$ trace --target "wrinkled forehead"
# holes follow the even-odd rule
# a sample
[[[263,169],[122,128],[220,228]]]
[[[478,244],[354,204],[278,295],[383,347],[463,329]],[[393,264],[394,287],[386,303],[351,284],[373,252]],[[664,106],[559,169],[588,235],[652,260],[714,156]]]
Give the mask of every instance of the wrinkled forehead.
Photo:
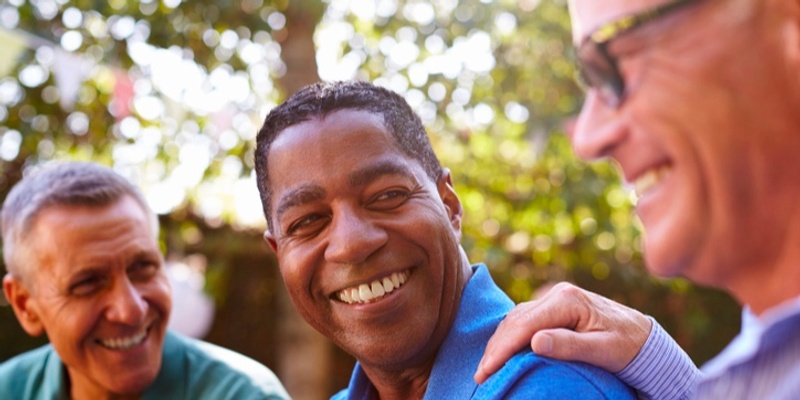
[[[573,36],[573,42],[577,44],[581,43],[587,35],[605,23],[612,21],[624,16],[638,13],[669,2],[671,0],[569,0],[569,9],[571,20]]]

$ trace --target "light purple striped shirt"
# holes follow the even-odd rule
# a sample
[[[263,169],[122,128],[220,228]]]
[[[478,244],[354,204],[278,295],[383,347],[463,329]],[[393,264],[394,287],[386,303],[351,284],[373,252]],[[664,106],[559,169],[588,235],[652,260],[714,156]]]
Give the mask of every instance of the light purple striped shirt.
[[[639,353],[630,364],[616,375],[620,379],[637,390],[640,399],[677,400],[687,400],[691,398],[695,386],[701,375],[699,371],[689,357],[680,347],[652,317],[648,317],[652,323],[651,333]]]
[[[661,400],[686,399],[770,399],[778,400],[800,399],[800,298],[796,298],[767,311],[759,319],[747,309],[743,310],[742,331],[726,348],[723,352],[704,366],[702,373],[698,371],[689,358],[663,329],[653,320],[653,328],[647,341],[635,359],[616,376],[638,390],[640,398]]]

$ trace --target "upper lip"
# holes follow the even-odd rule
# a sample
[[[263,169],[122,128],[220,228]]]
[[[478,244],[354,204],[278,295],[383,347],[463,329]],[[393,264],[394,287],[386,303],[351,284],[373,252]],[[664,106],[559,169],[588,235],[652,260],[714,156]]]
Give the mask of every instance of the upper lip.
[[[635,182],[639,178],[648,171],[662,167],[670,163],[666,160],[661,160],[661,161],[653,163],[648,164],[643,167],[636,167],[636,169],[626,168],[620,163],[620,169],[622,170],[623,176],[626,182],[631,184]]]

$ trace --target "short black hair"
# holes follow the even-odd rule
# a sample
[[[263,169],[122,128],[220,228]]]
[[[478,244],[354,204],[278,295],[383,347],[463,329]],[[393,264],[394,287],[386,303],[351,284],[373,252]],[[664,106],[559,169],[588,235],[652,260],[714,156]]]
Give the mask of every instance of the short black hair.
[[[384,124],[394,138],[399,149],[409,157],[419,162],[429,177],[436,183],[442,172],[442,167],[431,146],[428,136],[420,119],[413,111],[404,98],[394,92],[367,82],[359,81],[342,81],[338,82],[320,82],[306,86],[291,96],[282,104],[271,111],[266,117],[263,125],[258,133],[255,160],[257,183],[264,213],[270,230],[273,228],[270,216],[270,202],[271,192],[268,167],[268,155],[271,145],[280,133],[290,127],[317,117],[323,117],[333,112],[347,109],[352,110],[363,110],[382,116]]]

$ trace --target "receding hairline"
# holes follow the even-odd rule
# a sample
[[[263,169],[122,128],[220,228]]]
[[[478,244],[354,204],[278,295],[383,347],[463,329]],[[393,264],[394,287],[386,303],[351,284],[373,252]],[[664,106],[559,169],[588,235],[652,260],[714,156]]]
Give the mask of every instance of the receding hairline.
[[[4,246],[3,256],[8,273],[23,280],[32,267],[26,259],[31,258],[29,242],[32,229],[41,213],[54,207],[79,207],[100,208],[115,204],[128,197],[139,206],[150,228],[153,237],[157,239],[159,227],[158,219],[137,187],[127,179],[108,167],[86,162],[60,161],[44,165],[25,177],[12,188],[4,202],[0,213]]]

